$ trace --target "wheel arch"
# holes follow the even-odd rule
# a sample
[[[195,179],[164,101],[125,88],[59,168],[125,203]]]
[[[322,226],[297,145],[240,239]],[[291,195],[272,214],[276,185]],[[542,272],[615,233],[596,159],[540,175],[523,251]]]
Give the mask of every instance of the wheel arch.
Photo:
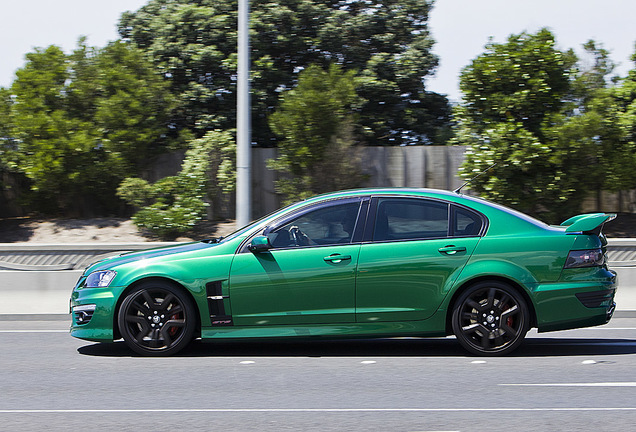
[[[196,300],[190,291],[182,284],[170,278],[158,276],[151,276],[136,280],[126,287],[121,293],[117,301],[113,315],[113,339],[116,340],[122,338],[118,323],[118,316],[121,305],[128,294],[138,286],[149,281],[157,281],[166,282],[178,288],[188,297],[196,311],[195,316],[196,316],[195,337],[200,337],[201,325],[200,311]]]
[[[446,328],[445,330],[447,335],[453,334],[452,327],[452,317],[454,308],[458,298],[460,297],[462,293],[472,286],[478,283],[488,281],[495,281],[507,284],[509,285],[522,296],[527,305],[530,316],[530,328],[537,326],[537,319],[535,307],[531,297],[526,289],[519,283],[513,279],[497,275],[483,275],[463,282],[454,292],[449,302],[446,313]]]

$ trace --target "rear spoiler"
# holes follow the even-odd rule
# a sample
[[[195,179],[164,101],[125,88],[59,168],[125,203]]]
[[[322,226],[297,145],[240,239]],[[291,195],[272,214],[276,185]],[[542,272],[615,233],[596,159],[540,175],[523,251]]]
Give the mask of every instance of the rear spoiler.
[[[580,232],[588,234],[600,234],[604,223],[608,222],[616,218],[616,214],[606,213],[593,213],[591,214],[584,214],[575,216],[561,223],[561,226],[567,227],[565,231],[567,233],[578,233]]]

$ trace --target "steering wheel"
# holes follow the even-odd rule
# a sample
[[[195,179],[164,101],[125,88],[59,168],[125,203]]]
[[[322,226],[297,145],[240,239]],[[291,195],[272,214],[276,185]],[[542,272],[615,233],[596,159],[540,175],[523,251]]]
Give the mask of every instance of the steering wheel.
[[[303,232],[302,232],[298,226],[292,226],[289,231],[290,235],[294,242],[297,246],[306,246],[310,244],[310,240],[308,236]]]

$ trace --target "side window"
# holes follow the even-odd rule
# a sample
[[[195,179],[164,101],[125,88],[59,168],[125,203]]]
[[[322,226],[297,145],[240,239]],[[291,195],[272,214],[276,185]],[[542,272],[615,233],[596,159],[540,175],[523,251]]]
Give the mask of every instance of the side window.
[[[378,203],[373,236],[373,241],[403,240],[447,237],[449,225],[448,216],[449,204],[420,199],[412,199],[404,198],[400,199],[386,198],[381,198]]]
[[[276,248],[282,248],[321,245],[343,244],[350,243],[353,235],[360,205],[359,201],[320,208],[304,214],[267,234],[272,245]]]
[[[457,207],[454,207],[454,226],[453,235],[457,237],[463,237],[479,235],[483,223],[481,218],[475,213],[465,209]]]

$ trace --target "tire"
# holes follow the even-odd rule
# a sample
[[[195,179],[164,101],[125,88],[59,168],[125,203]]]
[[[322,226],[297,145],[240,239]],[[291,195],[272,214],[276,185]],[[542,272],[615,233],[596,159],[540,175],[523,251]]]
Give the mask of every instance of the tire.
[[[165,281],[149,281],[141,284],[133,289],[124,299],[118,312],[118,324],[120,332],[126,344],[137,353],[148,356],[166,356],[174,354],[186,347],[193,340],[197,324],[196,309],[188,295],[181,289]]]
[[[509,354],[521,345],[529,328],[530,318],[527,305],[522,295],[508,284],[496,281],[486,281],[475,284],[464,291],[457,300],[454,306],[452,316],[452,329],[459,343],[468,351],[473,354],[483,356],[493,356]]]

